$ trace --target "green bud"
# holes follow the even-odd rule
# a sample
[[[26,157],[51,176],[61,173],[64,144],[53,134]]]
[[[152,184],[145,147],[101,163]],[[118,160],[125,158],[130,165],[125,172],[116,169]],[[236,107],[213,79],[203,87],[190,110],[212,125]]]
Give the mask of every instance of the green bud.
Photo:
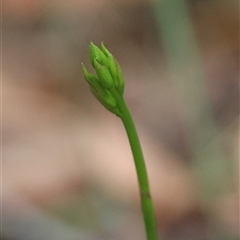
[[[97,76],[94,75],[88,72],[88,71],[85,67],[83,63],[82,62],[82,67],[84,75],[84,79],[91,85],[95,85],[98,80]]]
[[[101,45],[102,50],[105,55],[107,56],[108,66],[110,73],[114,81],[115,86],[120,94],[123,94],[124,90],[124,86],[125,84],[122,71],[119,64],[115,58],[108,50],[102,42]]]
[[[108,66],[108,62],[106,57],[105,55],[100,48],[99,48],[91,42],[89,48],[90,46],[90,60],[93,67],[95,68],[94,63],[95,60],[97,60],[101,65]]]
[[[88,72],[84,65],[82,63],[82,67],[84,75],[85,80],[89,83],[91,91],[100,103],[110,111],[118,116],[120,116],[121,115],[117,107],[117,104],[115,99],[110,92],[103,87],[100,82],[98,78],[94,75]]]
[[[108,50],[103,43],[102,41],[101,46],[102,51],[107,57],[112,56],[112,55]]]
[[[84,73],[84,77],[87,82],[89,83],[91,90],[92,88],[96,89],[96,93],[97,91],[98,93],[103,99],[106,94],[106,90],[100,83],[98,77],[88,72],[84,65],[82,63],[82,68]]]
[[[97,99],[106,109],[120,117],[122,115],[117,107],[116,101],[114,97],[113,97],[111,93],[106,90],[105,94],[104,92],[104,97],[101,95],[99,93],[96,88],[92,87],[91,86],[91,91],[93,94]]]
[[[123,94],[124,90],[124,86],[125,84],[122,71],[119,64],[118,64],[117,60],[113,57],[113,59],[114,60],[110,61],[109,70],[114,79],[114,83],[116,88],[120,94]]]
[[[114,86],[114,81],[112,76],[109,71],[107,67],[103,66],[96,60],[94,60],[94,67],[96,71],[97,75],[102,86],[107,89],[112,89]]]
[[[117,61],[104,45],[102,42],[101,49],[99,48],[91,42],[90,45],[90,60],[93,67],[96,70],[97,76],[90,73],[88,71],[82,63],[82,67],[85,80],[89,83],[91,91],[101,104],[107,108],[110,111],[120,117],[122,116],[117,105],[116,99],[112,95],[111,91],[114,87],[122,96],[124,89],[124,81],[122,72],[120,66]]]

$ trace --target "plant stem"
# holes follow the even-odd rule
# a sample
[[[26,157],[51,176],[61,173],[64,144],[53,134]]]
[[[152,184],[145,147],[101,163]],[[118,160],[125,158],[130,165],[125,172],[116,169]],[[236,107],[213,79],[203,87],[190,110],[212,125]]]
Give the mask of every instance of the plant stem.
[[[111,90],[111,92],[117,102],[118,107],[121,113],[121,118],[127,133],[132,152],[136,168],[139,187],[140,188],[141,206],[145,225],[147,240],[158,240],[157,231],[157,226],[153,206],[152,200],[151,198],[147,172],[143,155],[140,143],[138,136],[132,117],[126,104],[122,96],[118,92],[115,88]]]

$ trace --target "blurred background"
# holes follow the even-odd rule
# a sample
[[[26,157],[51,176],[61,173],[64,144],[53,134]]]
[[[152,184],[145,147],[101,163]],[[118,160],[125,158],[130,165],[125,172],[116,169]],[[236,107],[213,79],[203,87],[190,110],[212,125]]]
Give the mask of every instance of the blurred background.
[[[137,126],[146,161],[158,224],[160,240],[234,240],[239,238],[239,127],[239,2],[234,0],[116,0],[112,1],[60,0],[2,0],[2,110],[3,125],[2,160],[2,240],[104,240],[145,240],[145,235],[139,203],[139,195],[134,164],[125,131],[120,120],[101,106],[92,95],[82,75],[81,61],[91,70],[88,54],[90,40],[99,46],[102,40],[119,61],[124,73],[126,83],[125,97]]]

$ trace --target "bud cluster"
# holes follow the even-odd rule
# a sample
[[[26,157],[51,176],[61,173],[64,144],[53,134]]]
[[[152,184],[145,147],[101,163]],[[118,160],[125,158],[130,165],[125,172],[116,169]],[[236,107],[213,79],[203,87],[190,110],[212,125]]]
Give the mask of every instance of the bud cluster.
[[[115,99],[111,93],[111,90],[115,88],[122,97],[124,90],[124,81],[122,71],[117,61],[111,53],[106,48],[102,42],[101,49],[99,48],[91,42],[90,47],[90,60],[92,65],[96,72],[97,76],[94,75],[88,72],[84,65],[82,64],[83,71],[85,80],[87,81],[90,86],[91,91],[98,100],[103,105],[110,111],[118,116],[121,116]]]

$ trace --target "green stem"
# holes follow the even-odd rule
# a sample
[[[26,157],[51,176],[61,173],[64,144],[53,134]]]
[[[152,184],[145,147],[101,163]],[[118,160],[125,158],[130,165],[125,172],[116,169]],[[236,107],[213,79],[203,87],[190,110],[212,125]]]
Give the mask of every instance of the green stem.
[[[118,92],[115,88],[110,91],[115,98],[117,102],[118,107],[121,113],[121,118],[127,133],[134,159],[138,180],[140,190],[141,202],[141,206],[146,230],[147,240],[158,240],[157,231],[157,226],[152,202],[148,180],[147,172],[143,155],[140,143],[136,129],[130,113],[128,108],[122,96]]]

